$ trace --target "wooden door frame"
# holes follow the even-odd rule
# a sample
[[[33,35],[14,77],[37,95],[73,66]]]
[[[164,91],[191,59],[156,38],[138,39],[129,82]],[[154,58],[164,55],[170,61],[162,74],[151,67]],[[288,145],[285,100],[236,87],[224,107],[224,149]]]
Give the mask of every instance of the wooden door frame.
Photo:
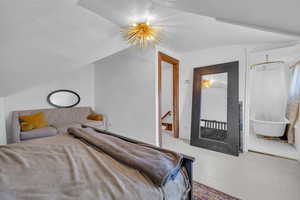
[[[173,77],[173,103],[172,101],[173,107],[173,112],[172,110],[173,118],[173,122],[172,126],[173,137],[178,138],[179,136],[179,65],[180,61],[168,55],[161,52],[158,52],[158,110],[159,130],[159,144],[161,147],[162,143],[162,138],[161,134],[162,130],[161,125],[161,118],[162,112],[161,108],[162,100],[161,98],[162,94],[162,63],[163,61],[169,63],[173,65],[173,73],[172,71]]]

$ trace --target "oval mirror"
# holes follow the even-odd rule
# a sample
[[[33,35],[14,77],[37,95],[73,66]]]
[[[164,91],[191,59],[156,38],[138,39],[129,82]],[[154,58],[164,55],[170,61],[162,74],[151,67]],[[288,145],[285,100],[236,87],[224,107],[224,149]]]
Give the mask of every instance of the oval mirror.
[[[75,92],[70,90],[57,90],[50,93],[47,98],[48,103],[53,106],[59,108],[70,108],[75,106],[79,104],[80,100],[80,96]]]

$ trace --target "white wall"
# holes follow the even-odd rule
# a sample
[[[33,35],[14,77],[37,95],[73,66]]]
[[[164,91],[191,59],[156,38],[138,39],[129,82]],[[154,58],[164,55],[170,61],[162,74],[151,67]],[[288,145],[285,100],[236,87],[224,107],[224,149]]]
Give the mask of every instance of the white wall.
[[[11,112],[17,110],[37,109],[46,108],[54,108],[50,105],[49,105],[46,99],[48,94],[54,90],[63,89],[67,89],[72,90],[76,92],[80,95],[81,99],[79,106],[89,106],[94,107],[94,65],[90,65],[84,66],[78,70],[72,72],[63,76],[65,77],[59,77],[56,81],[53,77],[54,80],[46,84],[42,84],[40,85],[6,97],[4,98],[5,114],[6,120],[7,138],[9,139],[11,123]]]
[[[155,71],[155,50],[153,49],[142,50],[136,47],[132,47],[105,58],[95,63],[95,107],[96,111],[105,114],[108,120],[109,130],[118,134],[133,138],[150,143],[155,144]]]
[[[298,153],[298,161],[300,161],[300,117],[298,117],[298,120],[295,126],[295,146]],[[299,107],[299,111],[300,113],[300,109]]]
[[[239,100],[244,102],[245,92],[245,80],[246,58],[246,47],[240,46],[228,46],[222,47],[208,49],[200,51],[190,52],[182,55],[181,63],[182,63],[180,67],[181,71],[180,86],[180,137],[190,139],[191,123],[192,97],[193,73],[193,69],[197,67],[202,67],[211,65],[224,63],[228,62],[239,61]]]
[[[173,109],[173,65],[166,62],[162,62],[162,87],[161,100],[162,106],[161,104],[162,114],[163,116],[166,112],[174,110]]]
[[[4,98],[0,98],[0,145],[6,144],[6,134],[5,121],[5,117],[4,102]]]
[[[270,55],[270,59],[276,60],[281,59],[288,61],[289,64],[299,59],[300,45],[294,46],[285,45],[279,46],[266,45],[262,44],[263,45],[247,46],[227,46],[214,48],[198,51],[185,53],[180,55],[163,49],[160,51],[166,52],[167,54],[179,59],[181,61],[180,66],[180,107],[179,105],[180,113],[180,137],[190,139],[192,100],[193,68],[206,66],[228,62],[239,61],[240,66],[239,71],[239,100],[243,102],[243,114],[244,134],[243,136],[244,150],[247,150],[247,146],[250,124],[249,95],[247,87],[249,82],[249,66],[254,63],[264,61],[266,53]],[[296,133],[296,148],[298,149],[299,159],[300,161],[300,121],[298,127],[298,133]],[[255,52],[255,57],[250,55]]]

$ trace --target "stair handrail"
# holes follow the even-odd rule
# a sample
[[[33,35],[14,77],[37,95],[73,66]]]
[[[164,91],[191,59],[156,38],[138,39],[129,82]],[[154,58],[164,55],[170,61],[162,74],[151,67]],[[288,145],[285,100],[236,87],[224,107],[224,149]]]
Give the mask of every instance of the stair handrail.
[[[167,116],[171,115],[172,111],[169,111],[161,117],[161,120],[165,119]]]

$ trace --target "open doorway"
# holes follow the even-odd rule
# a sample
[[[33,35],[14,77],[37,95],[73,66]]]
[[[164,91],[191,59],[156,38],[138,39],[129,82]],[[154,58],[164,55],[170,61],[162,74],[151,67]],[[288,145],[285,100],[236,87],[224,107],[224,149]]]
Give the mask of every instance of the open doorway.
[[[159,52],[158,55],[158,104],[159,134],[159,145],[162,146],[162,133],[170,134],[177,139],[179,136],[179,60],[176,59],[161,52]]]

